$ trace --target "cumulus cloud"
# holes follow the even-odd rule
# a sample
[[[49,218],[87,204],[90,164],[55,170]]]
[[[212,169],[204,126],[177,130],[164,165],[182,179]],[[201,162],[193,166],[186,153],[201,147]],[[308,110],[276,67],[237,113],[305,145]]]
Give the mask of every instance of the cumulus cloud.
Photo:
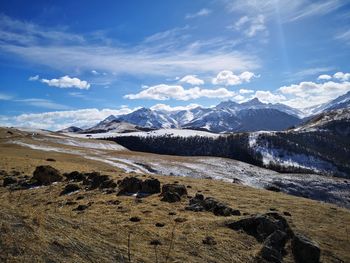
[[[187,75],[185,76],[181,79],[178,81],[185,83],[187,83],[193,85],[200,85],[204,84],[204,82],[201,78],[200,80],[196,75]]]
[[[318,77],[318,80],[328,80],[332,79],[332,76],[325,74],[321,75]]]
[[[165,104],[157,104],[151,107],[152,110],[161,111],[173,112],[192,109],[202,106],[198,104],[191,103],[191,104],[184,106],[175,106],[173,107],[169,105]]]
[[[87,81],[81,80],[78,78],[72,78],[66,75],[58,79],[54,79],[48,80],[50,79],[41,79],[41,82],[47,84],[47,85],[62,88],[73,88],[84,89],[88,89],[90,88],[90,84]]]
[[[298,84],[293,84],[289,86],[283,86],[277,90],[286,96],[289,96],[285,103],[290,106],[300,108],[311,106],[324,103],[341,95],[345,93],[350,90],[350,82],[346,81],[340,82],[329,81],[321,83],[317,83],[309,81],[307,82],[301,82]]]
[[[212,11],[206,8],[204,8],[195,13],[191,13],[186,15],[185,18],[188,19],[204,16],[208,16]]]
[[[1,126],[20,126],[25,127],[45,129],[52,130],[57,130],[65,128],[72,125],[80,127],[89,127],[94,125],[110,115],[117,115],[128,114],[136,109],[123,108],[119,109],[101,109],[101,110],[93,108],[91,109],[85,109],[66,111],[57,111],[40,113],[30,114],[22,114],[17,116],[11,117],[5,116],[1,116],[0,121]]]
[[[241,94],[245,94],[254,93],[254,90],[246,89],[240,89],[239,92]]]
[[[338,72],[334,74],[333,77],[333,78],[337,79],[341,81],[349,81],[350,79],[350,73],[349,73]]]
[[[238,85],[243,83],[246,82],[250,82],[252,78],[254,78],[259,77],[254,74],[254,73],[246,71],[242,73],[239,75],[235,75],[232,71],[226,70],[219,72],[217,76],[211,80],[213,84],[218,84],[228,86]]]
[[[171,99],[180,100],[186,101],[192,99],[197,99],[202,97],[211,98],[227,98],[235,96],[235,92],[227,90],[226,88],[212,89],[203,89],[196,87],[188,89],[184,89],[181,85],[175,85],[159,84],[161,85],[152,86],[136,94],[129,94],[124,96],[124,98],[131,99],[144,99],[163,100],[167,100]]]

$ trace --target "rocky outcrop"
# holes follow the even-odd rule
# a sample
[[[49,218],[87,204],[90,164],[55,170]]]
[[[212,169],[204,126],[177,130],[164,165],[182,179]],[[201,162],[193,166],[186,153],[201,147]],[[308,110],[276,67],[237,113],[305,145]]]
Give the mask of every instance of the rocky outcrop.
[[[317,244],[311,240],[299,234],[294,234],[287,221],[283,216],[275,212],[271,212],[264,214],[259,214],[233,222],[230,222],[225,225],[234,230],[242,230],[248,234],[254,236],[258,241],[263,243],[262,248],[258,254],[258,258],[262,259],[268,262],[278,263],[283,262],[283,256],[285,253],[285,246],[288,240],[292,239],[292,250],[296,263],[315,263],[319,262],[320,256],[320,250]]]
[[[204,211],[208,211],[213,213],[218,216],[223,216],[240,215],[240,211],[238,210],[233,209],[227,205],[211,197],[203,198],[205,197],[201,194],[196,194],[195,198],[190,199],[189,204],[185,209],[191,211],[197,212]]]
[[[41,185],[49,185],[53,183],[54,182],[62,181],[64,179],[63,178],[58,170],[48,165],[44,166],[37,166],[33,174],[33,179],[34,179]]]
[[[60,194],[62,197],[62,195],[66,195],[77,191],[81,189],[80,188],[77,184],[67,184],[64,189]]]
[[[162,197],[161,201],[172,203],[181,201],[181,197],[183,196],[187,196],[187,190],[185,186],[184,185],[174,184],[166,184],[162,186],[162,191],[161,195]]]
[[[319,246],[315,242],[304,236],[300,234],[295,234],[292,240],[292,249],[295,261],[298,263],[318,263],[320,260],[320,250]]]

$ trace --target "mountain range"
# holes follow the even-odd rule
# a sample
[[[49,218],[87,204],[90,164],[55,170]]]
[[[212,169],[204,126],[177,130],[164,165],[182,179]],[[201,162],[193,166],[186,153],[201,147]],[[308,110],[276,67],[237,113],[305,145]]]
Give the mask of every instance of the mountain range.
[[[350,91],[345,94],[333,100],[302,111],[280,103],[276,104],[261,102],[257,97],[251,100],[243,103],[238,103],[231,101],[223,101],[216,106],[211,108],[196,107],[191,109],[174,111],[158,110],[154,110],[147,108],[141,108],[128,114],[116,116],[111,115],[99,123],[92,127],[84,130],[80,130],[75,127],[70,127],[64,130],[83,133],[123,132],[152,129],[175,128],[202,130],[218,133],[231,132],[250,132],[263,130],[268,131],[280,131],[297,126],[305,122],[314,116],[320,113],[336,109],[346,108],[350,108]]]

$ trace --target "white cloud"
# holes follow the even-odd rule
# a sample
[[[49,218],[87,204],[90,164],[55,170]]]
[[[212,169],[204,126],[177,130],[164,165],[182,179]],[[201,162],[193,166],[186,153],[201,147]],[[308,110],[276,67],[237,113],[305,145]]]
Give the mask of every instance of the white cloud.
[[[50,79],[52,80],[45,79],[41,79],[41,83],[42,82],[51,86],[62,88],[73,88],[84,89],[88,89],[90,88],[90,84],[87,81],[81,80],[77,78],[72,78],[68,76],[64,76],[58,79]]]
[[[325,74],[318,76],[318,78],[316,79],[321,80],[329,80],[333,78],[329,75]]]
[[[290,106],[298,108],[302,108],[320,104],[324,103],[341,95],[345,93],[350,90],[350,82],[345,81],[343,82],[339,82],[329,81],[321,83],[317,83],[308,81],[310,82],[302,82],[288,86],[283,86],[277,90],[289,98],[284,102]]]
[[[259,77],[254,74],[254,73],[246,71],[238,75],[233,74],[233,72],[228,70],[224,70],[220,72],[219,72],[217,76],[216,77],[212,79],[212,83],[215,84],[219,84],[229,86],[237,85],[241,84],[245,82],[250,82],[251,79],[255,77]]]
[[[6,94],[0,93],[0,100],[11,100],[12,98],[12,96]]]
[[[36,76],[30,76],[28,80],[31,81],[35,81],[39,80],[39,75],[34,75]]]
[[[296,21],[301,20],[308,17],[324,15],[332,12],[344,5],[347,1],[335,0],[323,0],[319,1],[299,0],[267,0],[263,1],[251,0],[237,0],[235,1],[225,1],[226,7],[228,11],[233,12],[241,12],[247,14],[253,15],[258,14],[264,14],[268,18],[273,18],[277,16],[280,18],[283,23]]]
[[[253,70],[260,67],[260,60],[256,55],[243,51],[232,50],[232,39],[206,39],[198,41],[189,35],[190,27],[175,29],[157,33],[134,45],[130,46],[113,42],[109,44],[102,42],[90,41],[88,35],[82,39],[66,32],[60,32],[65,36],[59,37],[59,32],[31,24],[27,25],[21,21],[6,17],[7,25],[2,24],[0,15],[0,30],[1,52],[18,57],[31,63],[46,66],[64,72],[91,72],[92,69],[99,73],[110,73],[115,76],[125,74],[136,76],[149,75],[184,75],[189,72],[208,73],[218,72],[226,68],[237,71]],[[35,28],[35,33],[29,30],[17,31],[22,27]],[[11,38],[6,37],[11,33]]]
[[[189,83],[187,84],[196,85],[200,85],[204,84],[204,82],[201,78],[200,80],[196,75],[188,75],[184,76],[181,80],[180,78],[179,82]]]
[[[90,72],[94,75],[99,75],[100,73],[95,70],[93,70]]]
[[[129,99],[142,99],[163,100],[167,100],[171,99],[180,100],[186,101],[192,99],[197,99],[202,97],[211,98],[227,98],[235,96],[235,92],[227,90],[226,88],[212,89],[203,89],[196,87],[188,89],[184,89],[181,85],[175,85],[159,84],[161,85],[152,86],[136,94],[129,94],[124,96],[124,98]]]
[[[239,92],[241,94],[245,94],[254,93],[254,90],[246,89],[240,89]]]
[[[335,38],[336,39],[341,40],[348,44],[350,44],[350,29],[349,29],[345,31],[336,35]]]
[[[208,16],[212,11],[206,8],[204,8],[195,13],[188,14],[184,17],[187,19],[188,19],[204,16]]]
[[[158,111],[166,111],[170,112],[186,110],[193,109],[197,107],[199,107],[202,105],[192,103],[191,104],[184,106],[175,106],[173,107],[169,105],[165,104],[157,104],[151,107],[150,109]]]
[[[273,94],[272,92],[268,91],[260,91],[260,90],[255,92],[255,96],[253,96],[257,98],[261,101],[265,103],[279,103],[285,100],[286,99],[285,96],[278,94]]]
[[[80,127],[89,127],[97,123],[110,115],[120,115],[130,113],[136,109],[122,108],[120,109],[85,109],[66,111],[59,111],[49,112],[30,114],[22,114],[17,116],[11,117],[5,116],[1,116],[0,121],[2,126],[8,126],[38,128],[42,129],[57,130],[65,128],[72,125]]]
[[[341,81],[349,81],[350,79],[350,73],[349,73],[338,72],[334,74],[333,77],[333,78],[338,79]]]
[[[228,28],[234,28],[235,30],[243,32],[244,35],[248,37],[252,37],[256,36],[259,32],[264,34],[265,35],[269,34],[268,33],[267,28],[265,24],[265,16],[260,14],[255,17],[251,17],[245,16],[241,17],[234,25],[233,27],[231,26]]]

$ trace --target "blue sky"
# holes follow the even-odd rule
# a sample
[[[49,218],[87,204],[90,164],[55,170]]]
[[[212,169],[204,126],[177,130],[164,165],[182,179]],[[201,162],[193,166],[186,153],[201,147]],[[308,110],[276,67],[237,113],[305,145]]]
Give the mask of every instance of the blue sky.
[[[0,1],[0,125],[27,126],[50,129],[57,129],[70,125],[87,126],[95,123],[111,114],[124,114],[142,106],[169,110],[190,108],[199,105],[208,107],[229,99],[239,102],[256,97],[265,102],[282,103],[295,107],[304,108],[322,103],[350,91],[350,5],[349,1],[333,0],[310,1],[306,0],[271,0],[261,1],[249,0],[227,1],[223,0],[191,1],[184,0],[150,1]]]

